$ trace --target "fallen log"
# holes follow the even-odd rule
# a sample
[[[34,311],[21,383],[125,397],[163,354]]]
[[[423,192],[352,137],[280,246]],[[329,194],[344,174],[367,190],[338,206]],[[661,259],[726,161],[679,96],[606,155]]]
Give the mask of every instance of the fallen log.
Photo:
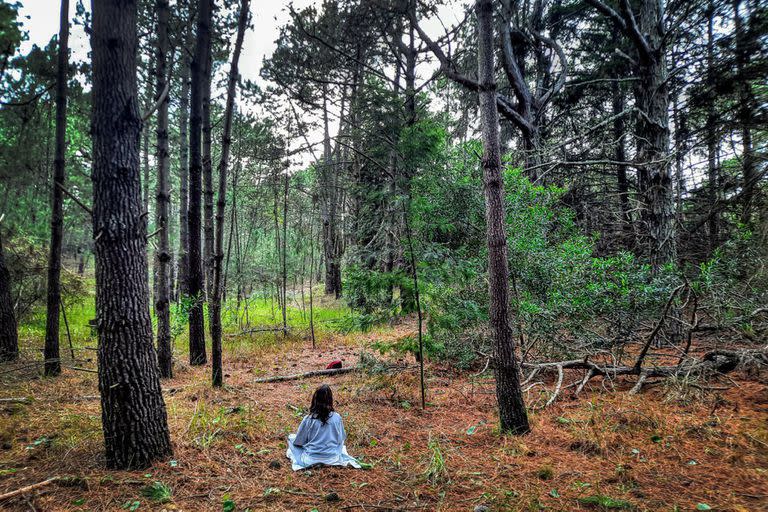
[[[328,376],[349,373],[360,370],[360,367],[349,367],[345,368],[316,370],[298,374],[286,375],[281,375],[257,379],[253,382],[258,383],[283,382],[283,381],[296,380],[318,376]]]

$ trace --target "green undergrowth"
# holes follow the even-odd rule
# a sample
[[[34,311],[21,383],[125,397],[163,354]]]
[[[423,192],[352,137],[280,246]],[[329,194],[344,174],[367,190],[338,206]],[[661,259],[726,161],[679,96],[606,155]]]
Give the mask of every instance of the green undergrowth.
[[[269,298],[257,297],[245,300],[228,299],[225,303],[222,315],[225,346],[239,346],[243,344],[266,344],[283,339],[282,326],[282,312],[277,303]],[[64,302],[64,311],[60,318],[60,335],[62,352],[67,352],[70,337],[76,349],[96,345],[96,332],[89,323],[95,318],[95,293],[92,291]],[[316,293],[313,315],[315,333],[317,338],[340,332],[349,332],[349,317],[352,313],[343,302],[324,298],[321,291]],[[305,293],[304,302],[298,292],[294,298],[289,291],[289,306],[286,311],[287,339],[304,339],[310,336],[310,319],[309,296]],[[42,345],[45,335],[46,312],[44,307],[38,307],[19,322],[19,334],[23,345],[29,342]],[[186,299],[171,305],[171,325],[177,352],[185,352],[187,342],[187,321],[191,300]],[[157,319],[152,311],[153,332],[157,330]],[[208,312],[206,304],[204,308],[207,329]],[[93,282],[88,286],[93,291]]]

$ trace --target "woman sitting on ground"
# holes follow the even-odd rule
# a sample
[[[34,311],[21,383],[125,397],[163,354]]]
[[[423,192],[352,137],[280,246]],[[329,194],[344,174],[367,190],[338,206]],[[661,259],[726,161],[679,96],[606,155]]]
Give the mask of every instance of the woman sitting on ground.
[[[345,444],[346,436],[341,416],[334,410],[333,395],[330,387],[324,384],[315,391],[312,398],[309,414],[304,417],[296,433],[289,435],[286,455],[292,462],[292,467],[294,471],[317,465],[342,466],[351,466],[359,469],[362,465],[347,453]]]

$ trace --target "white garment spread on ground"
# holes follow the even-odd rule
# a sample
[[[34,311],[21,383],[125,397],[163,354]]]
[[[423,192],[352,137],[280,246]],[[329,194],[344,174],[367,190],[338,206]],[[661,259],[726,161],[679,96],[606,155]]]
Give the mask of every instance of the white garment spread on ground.
[[[296,471],[316,465],[343,466],[349,466],[360,469],[360,463],[348,454],[345,444],[346,436],[341,417],[338,413],[332,412],[326,423],[309,415],[304,417],[296,434],[290,434],[288,438],[288,448],[285,455],[292,461],[292,469]]]

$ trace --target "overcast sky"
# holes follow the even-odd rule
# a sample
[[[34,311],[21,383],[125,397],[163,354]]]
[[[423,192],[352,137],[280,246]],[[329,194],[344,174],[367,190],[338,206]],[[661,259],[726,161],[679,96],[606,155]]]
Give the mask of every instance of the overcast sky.
[[[272,55],[279,32],[279,27],[285,24],[289,18],[285,8],[289,1],[257,1],[251,4],[252,20],[255,30],[251,30],[246,33],[241,61],[241,75],[246,79],[263,83],[259,78],[259,73],[264,57]],[[22,44],[21,51],[26,54],[34,43],[44,47],[58,31],[59,17],[59,2],[55,0],[23,0],[20,12],[24,29],[29,33],[29,40]],[[70,46],[74,60],[84,60],[90,48],[90,43],[81,26],[71,26]],[[311,4],[315,0],[293,0],[295,7],[299,9]],[[70,20],[74,17],[76,0],[70,0]],[[90,2],[86,1],[86,6],[90,9]]]
[[[286,10],[289,0],[256,0],[251,2],[252,24],[254,28],[246,32],[240,67],[241,76],[264,87],[265,83],[259,76],[264,58],[272,55],[280,27],[290,19]],[[24,54],[30,50],[32,45],[45,46],[58,31],[60,4],[58,0],[21,0],[22,6],[19,11],[24,30],[28,33],[29,39],[21,45],[20,51]],[[90,49],[90,42],[82,26],[71,25],[70,44],[72,58],[77,61],[86,60]],[[447,27],[458,23],[463,11],[461,0],[449,0],[446,6],[440,9],[440,16]],[[443,32],[443,27],[436,19],[425,20],[422,24],[426,31],[435,36]],[[322,0],[292,0],[297,10]],[[70,0],[70,21],[74,18],[76,0]],[[310,138],[314,142],[322,137],[322,132],[310,133]],[[305,143],[299,136],[291,144],[294,148]],[[310,162],[310,154],[301,159],[303,166]],[[226,65],[219,71],[225,73],[230,66]],[[85,0],[86,9],[90,9],[90,0]],[[430,78],[424,75],[422,79]]]

